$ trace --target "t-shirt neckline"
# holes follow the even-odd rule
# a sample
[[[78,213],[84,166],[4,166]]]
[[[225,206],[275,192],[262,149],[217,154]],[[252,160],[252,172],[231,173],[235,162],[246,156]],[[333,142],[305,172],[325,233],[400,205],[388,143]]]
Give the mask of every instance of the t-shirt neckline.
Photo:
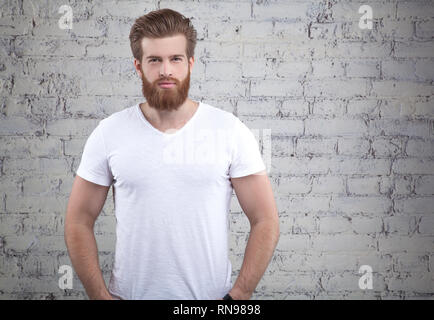
[[[176,136],[182,132],[189,126],[190,126],[197,116],[199,112],[203,107],[203,105],[201,101],[199,101],[199,103],[198,107],[190,119],[179,129],[176,132],[172,133],[166,133],[161,131],[153,126],[146,118],[142,112],[141,108],[140,107],[140,103],[136,104],[135,108],[139,116],[145,124],[145,125],[158,134],[165,137],[172,137]]]

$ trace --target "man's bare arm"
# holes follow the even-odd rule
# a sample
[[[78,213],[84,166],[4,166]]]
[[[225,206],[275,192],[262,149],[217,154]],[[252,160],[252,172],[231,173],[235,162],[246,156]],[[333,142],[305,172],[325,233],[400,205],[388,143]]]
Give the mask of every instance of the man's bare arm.
[[[279,225],[278,212],[274,198],[270,182],[264,170],[263,172],[239,178],[232,178],[231,181],[242,209],[248,218],[251,226],[250,235],[246,247],[243,261],[239,275],[233,287],[229,293],[235,300],[239,299],[246,300],[250,298],[263,275],[270,261],[279,238],[280,230]]]
[[[91,300],[95,299],[108,300],[113,299],[108,290],[105,284],[99,264],[97,245],[94,233],[94,224],[97,217],[100,213],[105,202],[109,187],[98,185],[85,180],[76,175],[72,189],[68,204],[65,222],[64,238],[72,264],[86,291]]]

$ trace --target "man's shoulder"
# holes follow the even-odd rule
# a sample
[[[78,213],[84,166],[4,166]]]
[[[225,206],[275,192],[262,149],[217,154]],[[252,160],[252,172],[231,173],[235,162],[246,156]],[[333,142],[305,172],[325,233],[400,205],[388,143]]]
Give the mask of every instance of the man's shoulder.
[[[101,120],[100,123],[105,127],[118,128],[118,127],[132,122],[127,120],[132,117],[135,116],[135,109],[137,106],[137,104],[133,104],[135,105],[130,105],[123,109],[115,112]]]
[[[205,108],[207,115],[216,122],[223,122],[228,124],[232,124],[236,119],[236,116],[232,113],[228,111],[224,110],[209,103],[204,102],[200,102]]]

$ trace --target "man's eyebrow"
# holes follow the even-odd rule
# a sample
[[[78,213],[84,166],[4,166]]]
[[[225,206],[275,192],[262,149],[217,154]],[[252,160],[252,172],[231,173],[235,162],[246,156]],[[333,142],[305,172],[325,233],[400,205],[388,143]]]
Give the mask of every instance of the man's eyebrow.
[[[183,54],[177,54],[170,56],[171,57],[185,57],[185,55]],[[158,58],[158,59],[162,57],[158,56],[155,56],[151,55],[152,56],[147,56],[146,59],[154,58]]]

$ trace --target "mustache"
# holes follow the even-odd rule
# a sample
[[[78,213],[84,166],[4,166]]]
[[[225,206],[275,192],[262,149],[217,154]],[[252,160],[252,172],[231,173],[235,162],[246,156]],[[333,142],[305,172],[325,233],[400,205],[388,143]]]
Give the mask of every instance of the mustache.
[[[181,83],[180,82],[180,81],[174,78],[168,77],[170,78],[162,78],[158,79],[153,82],[153,85],[158,85],[158,83],[163,82],[173,82],[177,84]]]

